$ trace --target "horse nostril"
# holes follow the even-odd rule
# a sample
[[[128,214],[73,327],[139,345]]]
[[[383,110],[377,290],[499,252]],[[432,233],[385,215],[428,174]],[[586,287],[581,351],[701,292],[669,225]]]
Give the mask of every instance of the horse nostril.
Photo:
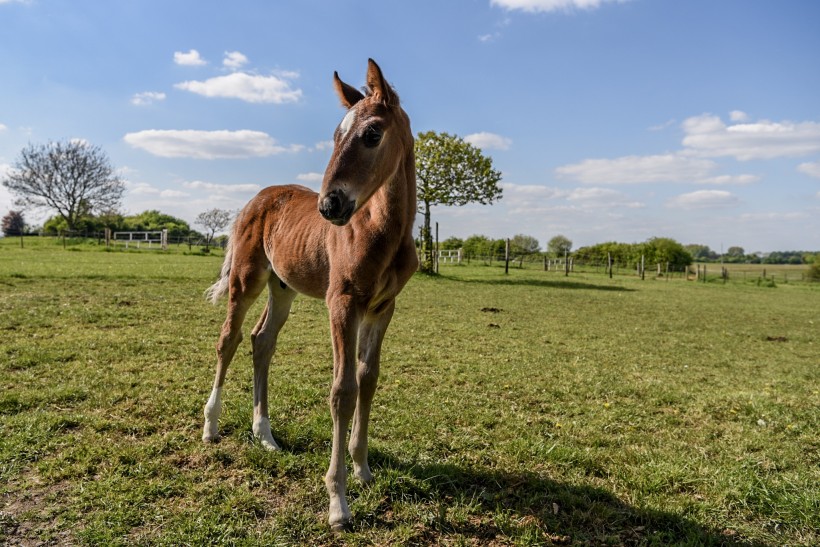
[[[342,210],[342,201],[338,194],[335,191],[330,193],[321,200],[319,207],[320,214],[328,220],[338,218]]]

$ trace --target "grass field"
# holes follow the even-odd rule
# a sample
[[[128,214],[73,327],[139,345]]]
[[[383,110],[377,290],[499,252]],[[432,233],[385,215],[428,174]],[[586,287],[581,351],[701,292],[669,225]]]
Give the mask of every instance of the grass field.
[[[371,460],[377,480],[369,487],[350,485],[354,531],[335,537],[325,525],[327,502],[322,477],[329,460],[331,353],[324,303],[299,297],[281,337],[271,374],[271,422],[282,453],[269,453],[252,441],[250,347],[244,343],[229,372],[219,445],[201,443],[202,410],[213,378],[214,346],[225,308],[206,303],[201,293],[217,276],[222,257],[181,252],[95,252],[97,246],[26,245],[0,239],[0,543],[15,545],[428,545],[816,545],[820,537],[820,287],[808,284],[700,283],[577,274],[568,278],[531,269],[442,266],[440,278],[415,276],[402,294],[386,342],[371,434]]]

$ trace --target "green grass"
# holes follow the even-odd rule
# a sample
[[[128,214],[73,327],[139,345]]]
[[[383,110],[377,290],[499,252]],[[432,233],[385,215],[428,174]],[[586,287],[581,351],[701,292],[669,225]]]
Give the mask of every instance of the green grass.
[[[282,453],[268,453],[251,439],[251,363],[246,341],[229,371],[219,445],[201,443],[202,410],[213,378],[214,346],[225,308],[207,304],[201,294],[218,273],[221,257],[185,252],[96,252],[97,246],[28,245],[20,250],[18,239],[0,242],[0,543],[108,545],[286,544],[607,545],[811,545],[820,542],[820,350],[820,289],[810,284],[697,283],[579,274],[568,277],[531,269],[443,266],[441,277],[415,276],[402,294],[385,345],[370,442],[376,481],[370,487],[349,486],[354,531],[335,537],[324,524],[327,501],[322,478],[329,459],[331,352],[324,303],[299,297],[281,337],[271,374],[271,422]]]

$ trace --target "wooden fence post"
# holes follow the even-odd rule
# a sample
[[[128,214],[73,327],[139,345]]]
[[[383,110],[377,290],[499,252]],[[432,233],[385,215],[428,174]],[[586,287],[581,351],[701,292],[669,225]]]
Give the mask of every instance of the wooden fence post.
[[[505,275],[508,274],[509,270],[510,250],[510,239],[508,238],[506,239],[505,248]]]
[[[434,259],[434,270],[437,275],[439,272],[439,225],[437,221],[435,224],[435,236]]]

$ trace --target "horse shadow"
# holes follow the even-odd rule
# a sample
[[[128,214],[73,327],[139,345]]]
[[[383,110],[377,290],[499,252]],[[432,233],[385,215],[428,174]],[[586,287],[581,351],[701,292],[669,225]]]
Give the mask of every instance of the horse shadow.
[[[516,278],[512,277],[503,279],[465,279],[460,277],[443,274],[439,274],[439,278],[450,281],[456,281],[460,283],[473,284],[482,284],[500,286],[526,286],[559,289],[584,290],[592,290],[612,292],[634,292],[636,289],[613,285],[602,285],[575,281],[561,280],[543,280],[523,278]]]
[[[766,545],[743,538],[733,531],[711,529],[675,513],[631,506],[604,489],[585,485],[575,485],[550,479],[532,472],[504,472],[486,468],[448,464],[423,464],[403,462],[375,448],[369,455],[378,481],[387,480],[379,507],[362,514],[354,516],[356,529],[393,528],[394,504],[410,500],[427,508],[427,512],[421,516],[415,540],[423,544],[440,542],[444,536],[457,536],[481,544],[491,544],[503,538],[516,537],[517,543],[536,544],[633,545]]]

